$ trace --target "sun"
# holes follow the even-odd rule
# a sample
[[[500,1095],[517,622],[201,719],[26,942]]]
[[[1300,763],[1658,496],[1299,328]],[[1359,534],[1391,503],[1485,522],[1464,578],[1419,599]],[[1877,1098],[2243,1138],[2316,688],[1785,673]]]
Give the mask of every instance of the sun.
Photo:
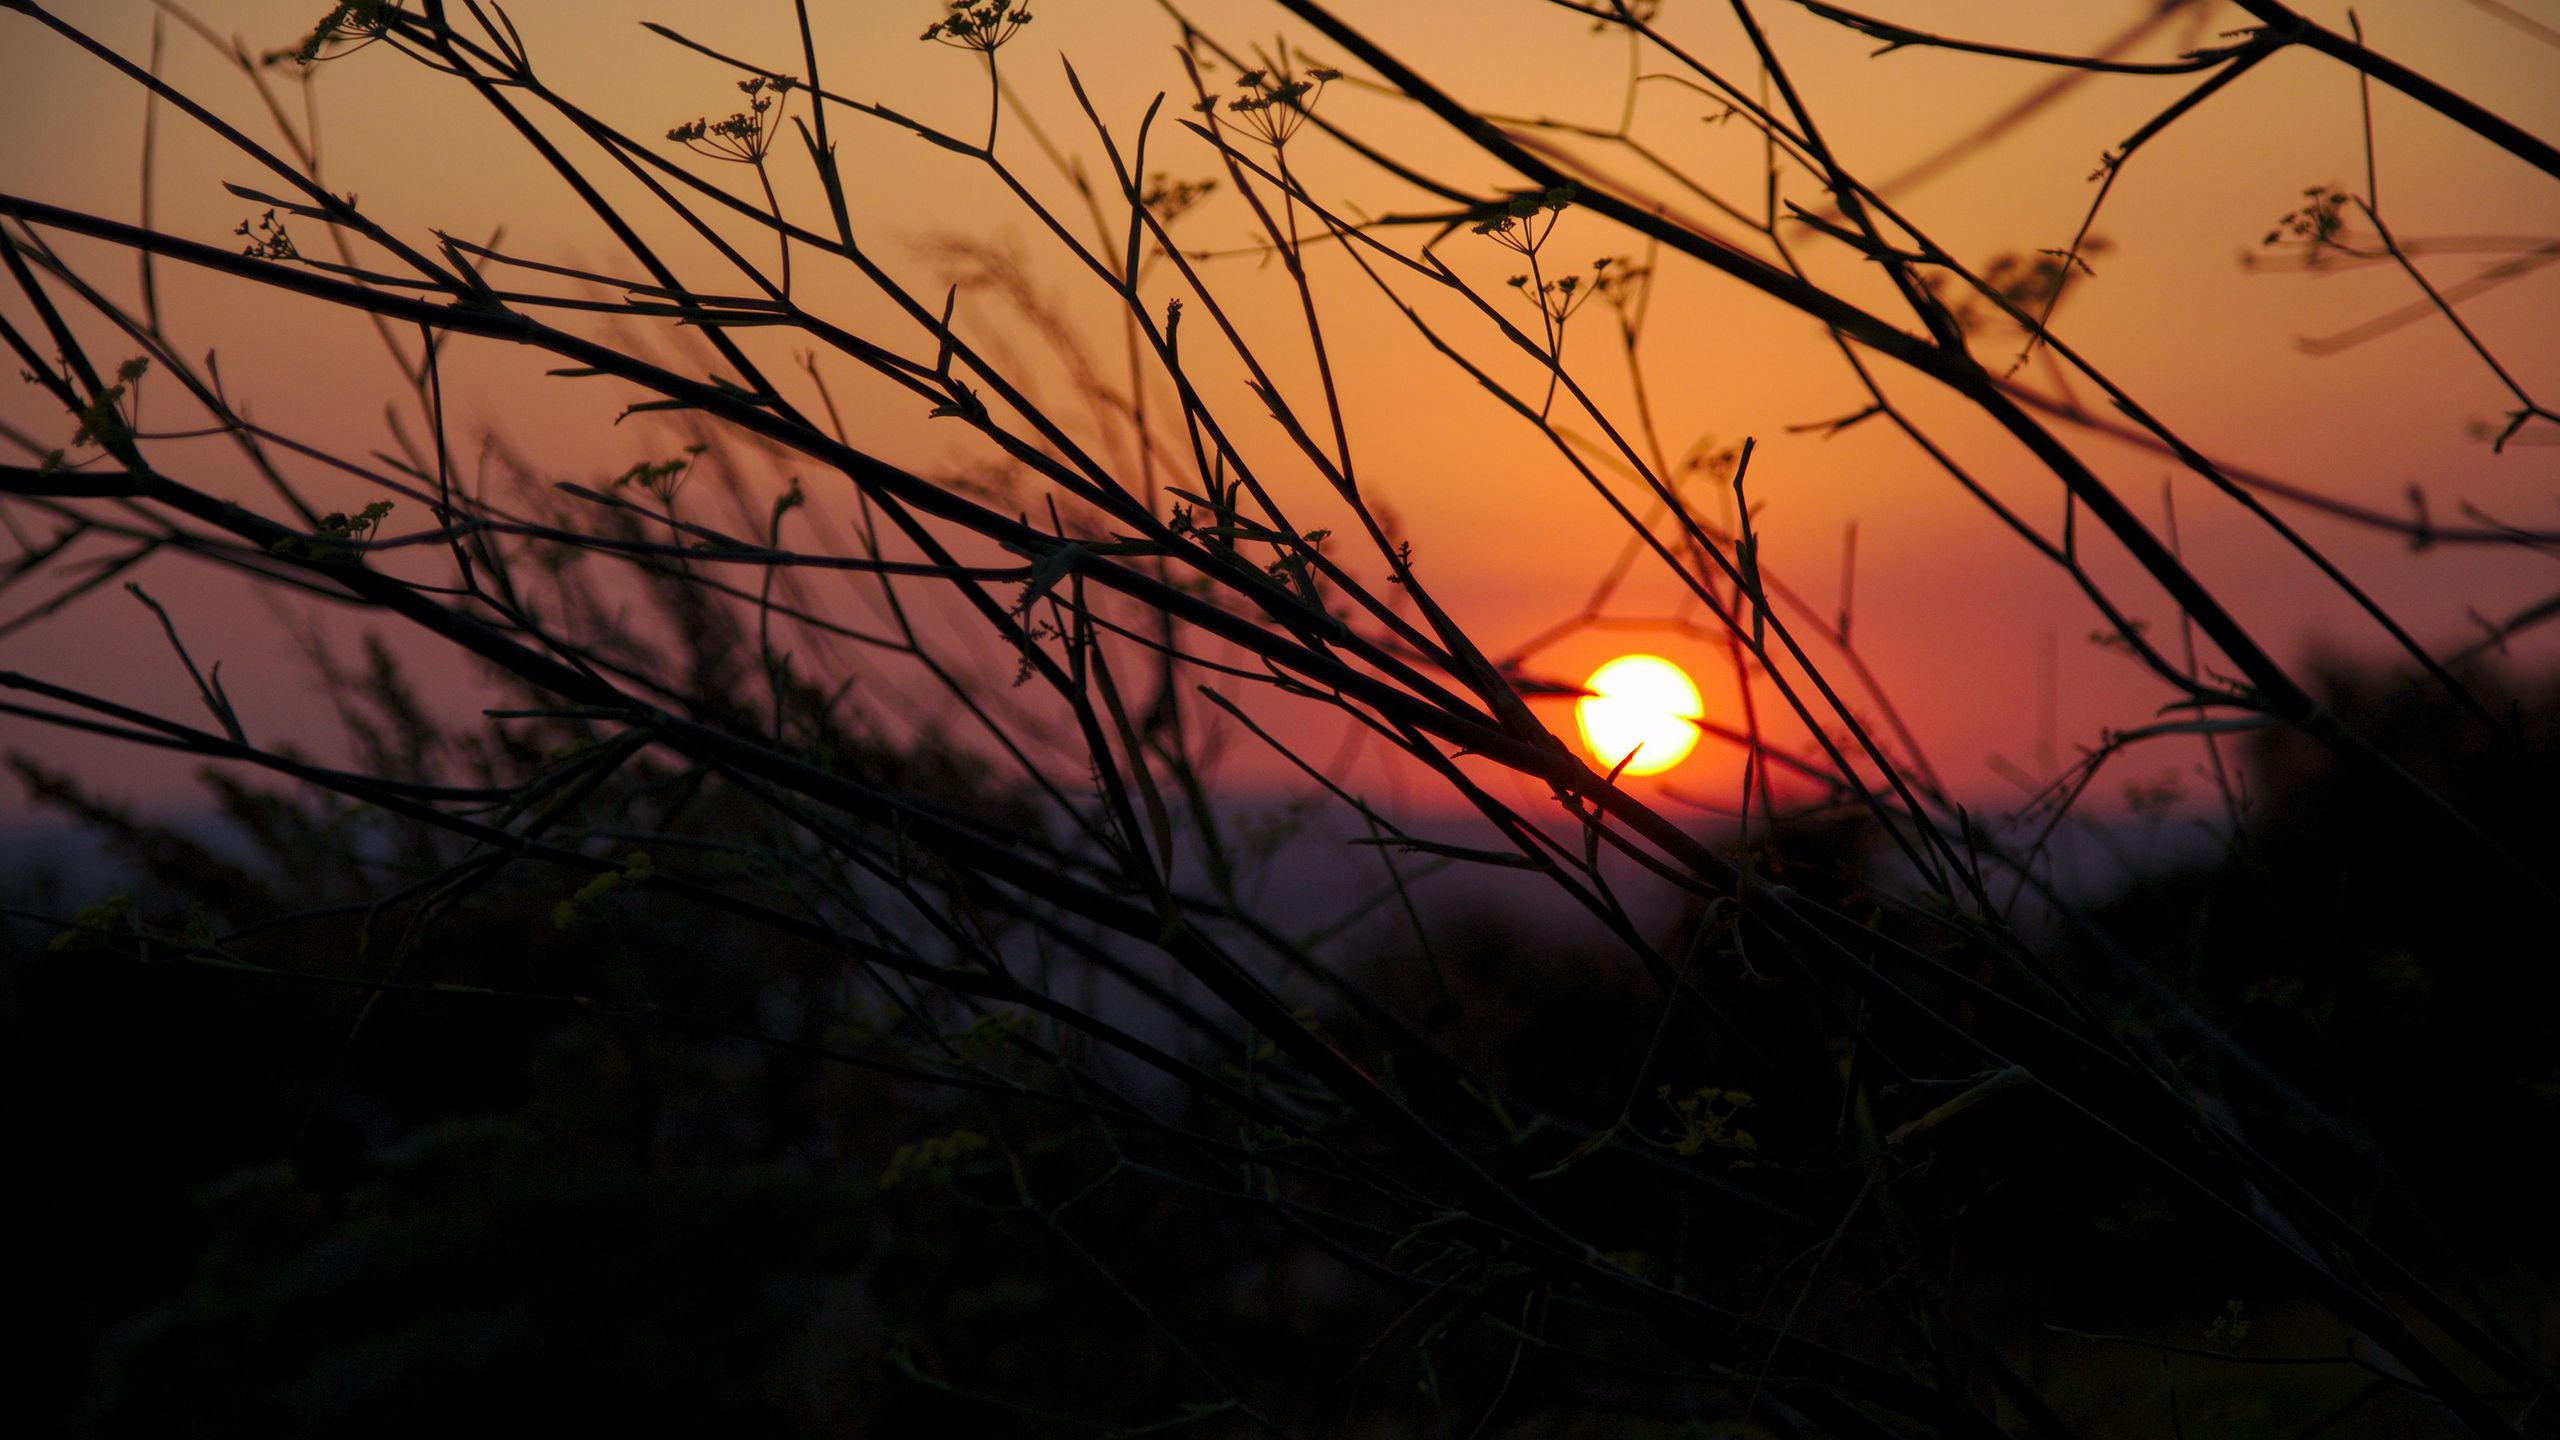
[[[1703,706],[1699,689],[1677,665],[1657,656],[1638,654],[1618,657],[1601,666],[1585,683],[1586,695],[1577,702],[1576,715],[1586,749],[1604,772],[1625,763],[1622,775],[1650,775],[1672,769],[1690,754],[1699,740]]]

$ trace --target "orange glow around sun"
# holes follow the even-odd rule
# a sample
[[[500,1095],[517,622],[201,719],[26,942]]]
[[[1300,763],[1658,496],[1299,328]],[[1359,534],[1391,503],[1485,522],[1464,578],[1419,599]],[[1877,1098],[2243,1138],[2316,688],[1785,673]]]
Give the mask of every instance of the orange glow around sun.
[[[1623,775],[1650,775],[1669,770],[1687,757],[1698,743],[1703,707],[1700,692],[1686,673],[1675,664],[1657,656],[1638,654],[1618,657],[1599,667],[1584,684],[1587,694],[1576,703],[1576,716],[1586,750],[1605,772],[1624,764]]]

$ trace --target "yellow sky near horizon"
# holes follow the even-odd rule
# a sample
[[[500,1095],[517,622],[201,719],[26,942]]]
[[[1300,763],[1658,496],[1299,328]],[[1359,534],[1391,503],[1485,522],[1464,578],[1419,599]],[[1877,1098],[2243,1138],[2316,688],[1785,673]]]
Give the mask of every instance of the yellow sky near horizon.
[[[2452,328],[2433,316],[2329,356],[2300,344],[2394,313],[2420,297],[2388,266],[2315,276],[2244,267],[2240,259],[2310,185],[2366,187],[2354,76],[2315,55],[2284,54],[2215,98],[2132,161],[2096,229],[2110,242],[2059,317],[2062,333],[2208,454],[2345,500],[2399,513],[2413,484],[2446,523],[2468,502],[2509,523],[2553,528],[2559,449],[2521,444],[2496,457],[2470,431],[2514,404]],[[1865,400],[1818,325],[1699,267],[1663,265],[1641,359],[1665,446],[1757,442],[1750,483],[1767,565],[1820,609],[1838,604],[1844,531],[1857,526],[1855,637],[1866,660],[1958,792],[1999,805],[2008,768],[2044,775],[2106,729],[2144,723],[2167,692],[2089,636],[2102,623],[2070,589],[1881,422],[1821,433]],[[1367,489],[1395,513],[1426,581],[1494,654],[1506,654],[1578,608],[1621,533],[1539,435],[1433,356],[1343,253],[1319,249],[1309,259]],[[436,227],[547,259],[604,265],[612,242],[470,97],[384,52],[324,64],[314,79],[328,181],[414,240]],[[735,105],[734,73],[642,31],[648,18],[786,71],[801,70],[790,4],[558,2],[510,10],[550,83],[636,136]],[[1862,176],[1898,175],[2010,107],[2053,72],[1979,57],[1877,47],[1787,3],[1756,8],[1832,146]],[[2111,76],[1891,199],[1971,263],[2068,243],[2089,201],[2091,165],[2193,81]],[[1337,11],[1480,111],[1615,124],[1627,83],[1627,47],[1557,7],[1517,0],[1342,1]],[[181,349],[221,345],[224,371],[265,420],[359,452],[380,446],[393,373],[365,324],[225,283],[165,281]],[[856,173],[856,229],[914,279],[960,264],[955,238],[1017,258],[1065,323],[1116,365],[1117,321],[992,181],[942,150],[838,120]],[[20,17],[0,15],[0,189],[134,219],[143,108],[133,90]],[[2288,663],[2327,649],[2378,658],[2380,634],[2282,545],[2156,454],[2064,432],[2155,528],[2170,494],[2192,567]],[[2560,236],[2560,185],[2377,87],[2374,145],[2381,207],[2404,240]],[[1067,56],[1123,144],[1152,96],[1185,85],[1165,11],[1151,0],[1049,0],[1005,56],[1006,74],[1063,147],[1097,158],[1056,59]],[[667,446],[665,430],[611,423],[623,396],[596,382],[542,380],[553,360],[462,344],[451,380],[454,409],[498,429],[552,474],[594,485]],[[2276,507],[2438,649],[2552,590],[2540,556],[2436,546]],[[2560,136],[2560,52],[2484,5],[2378,0],[2355,10],[2373,44],[2546,137]],[[140,572],[224,673],[252,726],[320,744],[329,730],[302,658],[240,582],[170,558]],[[818,8],[827,84],[963,132],[980,121],[986,91],[971,57],[915,41],[934,4]],[[192,695],[150,616],[112,585],[0,644],[0,664],[183,713]],[[220,183],[273,187],[251,162],[163,112],[158,222],[217,244],[253,209]],[[1863,7],[1954,34],[2085,51],[2152,6],[1873,2]],[[1731,194],[1756,200],[1757,137],[1670,81],[1638,86],[1638,133]],[[1878,363],[1887,393],[1964,452],[1988,488],[2049,531],[2062,515],[2052,478],[1923,380]],[[2524,387],[2560,390],[2560,274],[2544,269],[2483,293],[2460,313]],[[1324,115],[1488,196],[1516,179],[1427,126],[1347,64]],[[1207,264],[1302,405],[1315,399],[1306,346],[1279,270],[1241,254]],[[866,449],[937,474],[965,450],[910,397],[844,374],[841,392]],[[1735,699],[1719,649],[1672,628],[1574,634],[1531,660],[1532,671],[1572,681],[1620,649],[1670,654],[1697,672],[1712,714]],[[1416,207],[1417,194],[1311,134],[1291,154],[1310,192],[1354,215]],[[253,93],[191,34],[169,26],[166,73],[256,136],[273,132]],[[179,770],[0,718],[0,736],[166,797]],[[1567,352],[1620,419],[1633,399],[1596,306],[1568,327]],[[325,6],[262,0],[200,11],[254,48],[285,44]],[[1189,7],[1206,31],[1240,44],[1276,34],[1337,60],[1270,5],[1221,0]],[[1747,75],[1728,7],[1670,0],[1665,32]],[[814,308],[901,336],[882,305],[804,251],[800,283]],[[152,7],[139,0],[56,7],[125,55],[148,52]],[[1814,274],[1900,322],[1873,266],[1805,237]],[[1639,249],[1588,212],[1566,212],[1549,252],[1570,266]],[[1437,251],[1501,302],[1516,258],[1462,231]],[[1184,243],[1228,251],[1252,238],[1247,212],[1223,197],[1182,223]],[[2157,60],[2244,22],[2228,4],[2170,22],[2141,54]],[[1208,148],[1174,129],[1179,97],[1159,122],[1148,168],[1207,176]],[[1641,569],[1611,607],[1627,622],[1678,614],[1676,589]],[[959,323],[991,338],[1025,334],[1011,302],[990,290],[963,297]],[[1737,757],[1712,743],[1666,782],[1697,794],[1728,792]],[[2170,613],[2124,562],[2100,549],[2090,563],[2138,617]],[[26,390],[0,397],[0,419],[40,436],[69,430]],[[2454,245],[2424,263],[2439,286],[2461,282],[2501,255]],[[815,224],[815,187],[799,158],[775,168],[786,207]],[[1016,124],[1006,151],[1053,201],[1068,194]],[[1306,524],[1343,526],[1311,481],[1286,487]],[[716,277],[712,251],[655,228],[681,265]],[[1613,176],[1638,173],[1626,156],[1587,143],[1572,152]],[[1495,362],[1503,379],[1536,394],[1538,367],[1516,353]],[[2135,758],[2129,777],[2190,767],[2185,750]],[[750,348],[788,372],[788,345],[750,333]],[[2538,636],[2517,648],[2535,666],[2560,653]],[[2560,5],[2515,5],[2529,19],[2560,26]],[[1461,306],[1435,302],[1434,323],[1469,324]],[[1813,207],[1819,189],[1798,175],[1786,194]],[[1244,427],[1266,457],[1282,453],[1267,428]],[[730,230],[760,260],[770,237]],[[752,177],[705,171],[744,196]],[[2304,8],[2343,28],[2344,5]],[[128,260],[99,271],[130,290]]]

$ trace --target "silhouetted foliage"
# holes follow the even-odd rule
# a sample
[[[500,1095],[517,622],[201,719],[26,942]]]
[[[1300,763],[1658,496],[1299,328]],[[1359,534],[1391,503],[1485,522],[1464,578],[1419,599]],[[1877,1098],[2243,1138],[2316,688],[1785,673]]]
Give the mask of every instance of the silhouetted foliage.
[[[127,584],[195,705],[166,715],[24,670],[0,669],[0,715],[201,759],[218,835],[131,811],[102,778],[11,755],[20,789],[83,828],[107,863],[12,899],[0,993],[11,1148],[32,1158],[18,1291],[49,1316],[26,1428],[110,1435],[721,1429],[754,1434],[2048,1436],[2127,1428],[2519,1436],[2556,1425],[2550,1253],[2517,1159],[2551,1129],[2554,691],[2505,694],[2477,657],[2560,614],[2529,605],[2462,650],[2432,651],[2270,504],[2430,547],[2545,552],[2560,538],[2477,514],[2448,527],[2216,461],[2056,330],[2115,182],[2147,144],[2274,56],[2312,53],[2433,113],[2443,136],[2557,177],[2560,151],[2464,96],[2272,0],[2225,34],[2193,0],[2149,7],[2098,54],[1937,35],[1814,0],[1801,8],[1867,39],[2051,72],[2053,83],[1953,154],[2099,76],[2174,85],[2100,164],[2070,243],[1969,265],[1833,148],[1745,0],[1714,48],[1678,44],[1656,4],[1557,0],[1628,60],[1618,126],[1486,113],[1315,0],[1275,0],[1330,55],[1233,47],[1176,16],[1185,96],[1044,117],[1006,102],[1030,8],[949,0],[909,48],[949,68],[960,129],[829,83],[807,5],[793,52],[753,62],[660,24],[645,33],[728,76],[744,107],[630,133],[562,91],[495,3],[338,3],[298,46],[221,45],[274,133],[259,140],[36,0],[0,0],[6,42],[111,72],[222,142],[246,216],[217,244],[156,222],[149,138],[141,220],[0,190],[0,334],[44,427],[0,426],[14,611],[0,635],[51,619],[165,551],[260,596],[325,601],[355,618],[313,643],[344,761],[245,724],[207,647],[250,643]],[[1658,275],[1783,308],[1836,348],[1846,404],[1808,432],[1872,425],[2078,597],[2160,706],[2067,766],[2016,816],[1984,817],[1941,776],[1853,638],[1853,529],[1834,606],[1816,606],[1766,557],[1755,445],[1666,434],[1645,382]],[[1507,652],[1488,648],[1438,585],[1485,540],[1415,550],[1343,388],[1337,282],[1518,437],[1521,456],[1624,530],[1581,607]],[[590,265],[386,221],[325,180],[314,123],[280,88],[315,65],[404,64],[500,121],[610,247]],[[1576,753],[1529,701],[1594,696],[1536,673],[1548,646],[1607,625],[1638,568],[1678,598],[1668,629],[1730,666],[1735,713],[1666,717],[1744,758],[1741,783],[1704,801]],[[2160,456],[2390,639],[2423,681],[2299,677],[2079,447],[2101,437]],[[273,431],[161,296],[164,271],[371,324],[397,369],[396,393],[323,397],[388,438]],[[2118,756],[2197,748],[2233,820],[2226,861],[2093,908],[2053,882],[2051,839]],[[2533,237],[2467,238],[2507,268],[2439,289],[2379,209],[2369,110],[2363,192],[2318,183],[2257,247],[2270,267],[2391,269],[2505,395],[2484,449],[2539,444],[2557,418],[2453,306],[2553,253]],[[481,341],[540,356],[657,447],[613,476],[549,474],[453,411],[448,372]],[[1065,288],[991,241],[897,250],[862,166],[895,144],[1005,196]],[[1681,133],[1727,123],[1751,151],[1742,190],[1647,145],[1636,90],[1670,77]],[[1258,745],[1297,788],[1268,811],[1223,784],[1221,747]],[[876,454],[889,404],[964,455],[942,471]],[[462,718],[403,667],[414,644],[466,683]],[[1313,758],[1308,721],[1370,742],[1373,767]],[[1246,228],[1242,252],[1174,238],[1206,212]],[[1503,517],[1500,546],[1550,543],[1535,513]]]

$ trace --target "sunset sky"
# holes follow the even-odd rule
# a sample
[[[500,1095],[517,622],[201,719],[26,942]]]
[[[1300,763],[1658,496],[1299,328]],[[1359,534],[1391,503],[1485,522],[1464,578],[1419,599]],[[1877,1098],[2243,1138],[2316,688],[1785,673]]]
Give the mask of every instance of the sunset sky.
[[[2483,437],[2516,402],[2443,317],[2427,315],[2330,354],[2304,344],[2395,315],[2424,297],[2389,264],[2317,274],[2242,260],[2313,185],[2367,189],[2355,75],[2304,52],[2281,54],[2177,124],[2129,163],[2094,228],[2106,243],[2060,308],[2057,331],[2206,453],[2254,473],[2398,515],[2418,485],[2436,521],[2560,529],[2560,427],[2536,423],[2495,456]],[[1700,266],[1663,262],[1639,359],[1666,449],[1757,443],[1749,478],[1766,569],[1827,615],[1840,604],[1845,529],[1856,525],[1854,642],[1956,792],[1997,808],[2101,735],[2149,721],[2167,692],[2091,634],[2103,626],[2061,573],[2029,552],[1884,422],[1822,433],[1866,400],[1819,325]],[[1397,519],[1422,577],[1493,655],[1506,656],[1578,610],[1624,536],[1542,437],[1442,361],[1338,251],[1309,252],[1364,485]],[[1978,56],[1878,47],[1791,4],[1762,0],[1755,10],[1837,155],[1944,246],[1971,264],[2068,244],[2091,200],[2097,160],[2193,84],[2193,77],[2101,76],[1921,177],[1886,183],[1973,136],[2060,72]],[[460,86],[377,48],[313,71],[325,183],[419,242],[435,228],[542,259],[637,274],[552,177]],[[789,2],[526,0],[509,11],[550,84],[634,136],[736,108],[738,73],[642,30],[650,19],[780,71],[803,69]],[[968,270],[962,245],[1016,258],[1044,302],[1116,374],[1120,328],[1103,295],[986,174],[887,125],[838,116],[863,241],[921,290]],[[264,423],[358,454],[385,447],[397,379],[368,324],[244,284],[161,270],[170,329],[183,353],[218,347],[224,377]],[[1629,47],[1566,9],[1520,0],[1339,0],[1335,11],[1480,113],[1615,127],[1627,95]],[[2379,86],[2372,111],[2379,211],[2440,289],[2560,241],[2560,185]],[[2387,654],[2388,639],[2278,539],[2163,457],[2063,426],[2060,433],[2158,530],[2168,490],[2188,562],[2283,660]],[[1175,123],[1190,98],[1172,18],[1152,0],[1049,0],[1002,55],[1004,75],[1059,147],[1101,165],[1058,62],[1065,55],[1121,145],[1165,91],[1146,168],[1207,179],[1215,157]],[[0,191],[137,219],[143,100],[134,87],[21,16],[0,14]],[[2544,137],[2560,136],[2560,7],[2543,0],[2373,0],[2355,9],[2369,43]],[[612,421],[632,396],[605,382],[543,378],[552,358],[464,340],[449,379],[458,437],[493,431],[559,478],[595,485],[682,442],[668,427]],[[160,556],[138,572],[263,735],[329,748],[332,726],[293,638],[308,612],[201,564]],[[2553,591],[2548,555],[2511,547],[2433,546],[2270,502],[2438,652]],[[939,5],[815,6],[827,86],[969,135],[983,124],[987,82],[974,57],[916,39]],[[202,720],[151,614],[111,585],[0,641],[0,666]],[[1212,0],[1185,9],[1202,31],[1236,47],[1287,42],[1345,70],[1318,113],[1435,176],[1491,197],[1519,184],[1270,5]],[[1721,647],[1664,620],[1688,618],[1673,584],[1640,564],[1593,628],[1524,658],[1528,674],[1573,682],[1624,650],[1669,655],[1697,674],[1711,719],[1734,714],[1734,681]],[[221,183],[277,188],[250,159],[166,109],[160,115],[156,224],[219,245],[256,209]],[[1636,87],[1634,134],[1720,194],[1757,206],[1760,140],[1692,90],[1654,80]],[[1948,34],[2087,53],[2160,5],[1871,0],[1863,9]],[[1872,360],[1885,389],[2033,525],[2059,531],[2061,491],[2022,451],[1918,376]],[[2560,266],[2483,289],[2459,313],[2525,391],[2560,407]],[[1204,267],[1301,405],[1318,398],[1296,301],[1277,266],[1237,252]],[[978,456],[914,398],[831,370],[856,445],[934,476]],[[0,719],[0,741],[78,767],[139,800],[183,804],[185,764]],[[1344,215],[1387,215],[1437,204],[1311,130],[1288,153],[1309,192]],[[169,23],[162,71],[261,141],[275,132],[253,90],[194,33]],[[1760,241],[1612,145],[1575,142],[1564,162],[1766,254]],[[798,296],[842,325],[931,354],[844,270],[801,252]],[[1011,298],[982,285],[961,290],[957,322],[992,345],[1009,337],[1068,418],[1083,414]],[[1564,356],[1623,424],[1633,401],[1608,309],[1592,304],[1569,324]],[[1909,326],[1879,268],[1795,225],[1785,231],[1816,279]],[[1665,0],[1663,31],[1739,77],[1754,69],[1728,5]],[[254,51],[290,44],[323,6],[208,1],[196,13]],[[1461,228],[1435,252],[1529,328],[1536,312],[1503,286],[1518,258]],[[77,0],[55,9],[128,57],[151,53],[154,9],[140,0]],[[2125,57],[2164,61],[2248,22],[2236,5],[2184,6]],[[1567,210],[1543,255],[1572,270],[1643,247],[1595,215]],[[1251,216],[1223,190],[1178,226],[1184,245],[1234,253],[1253,240]],[[1533,397],[1539,369],[1442,297],[1422,307]],[[1655,785],[1729,803],[1737,752],[1713,741]],[[2089,559],[2129,613],[2168,625],[2173,612],[2109,545]],[[55,446],[73,425],[29,386],[7,389],[0,421]],[[793,139],[773,168],[785,210],[824,229],[817,186]],[[1011,115],[1003,150],[1072,219],[1084,212]],[[712,252],[660,222],[647,233],[710,289],[741,289]],[[135,293],[131,259],[70,237],[62,251],[121,296]],[[2187,773],[2200,756],[2188,745],[2126,759],[2120,781]],[[1303,524],[1342,526],[1311,475],[1289,493]],[[145,428],[187,423],[173,397],[146,386]],[[1282,773],[1245,745],[1232,778],[1255,789]],[[767,495],[803,466],[751,460],[747,480]],[[812,508],[845,522],[851,498],[808,476]],[[179,477],[260,505],[245,474]],[[1244,431],[1275,470],[1283,443],[1256,411]],[[751,331],[746,343],[790,374],[793,342]],[[1997,325],[1974,340],[1995,369],[2019,342]],[[315,494],[360,505],[363,487],[312,471]],[[2519,666],[2556,658],[2547,631],[2514,646]],[[753,175],[702,163],[699,174],[750,197]],[[1782,194],[1820,210],[1819,186],[1793,172]],[[742,250],[769,261],[771,236],[733,226]],[[481,701],[458,677],[443,697],[464,717]],[[1206,372],[1248,414],[1231,367]],[[1573,734],[1565,705],[1539,701],[1550,727]],[[233,464],[212,443],[162,452]],[[2302,7],[2344,30],[2344,5]],[[1409,254],[1428,230],[1387,232]],[[50,588],[0,604],[13,618]],[[270,82],[298,108],[291,70]],[[2017,378],[2050,391],[2041,362]]]

